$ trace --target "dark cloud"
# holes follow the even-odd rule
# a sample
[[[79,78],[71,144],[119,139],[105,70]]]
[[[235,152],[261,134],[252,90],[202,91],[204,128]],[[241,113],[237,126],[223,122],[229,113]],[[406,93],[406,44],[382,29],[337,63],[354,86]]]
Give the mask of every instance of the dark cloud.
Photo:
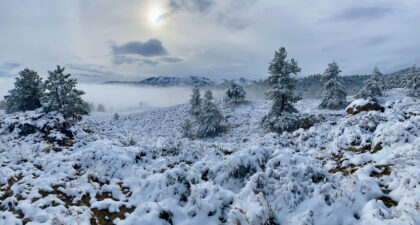
[[[214,1],[212,0],[169,0],[168,4],[172,11],[176,11],[185,9],[193,11],[205,12],[209,10],[212,6],[214,3]]]
[[[122,55],[116,55],[112,56],[111,60],[114,65],[129,64],[139,61],[139,59],[138,58],[130,57]]]
[[[159,61],[169,63],[174,63],[183,61],[183,59],[182,58],[172,57],[163,57],[159,59]]]
[[[332,19],[341,21],[348,20],[366,20],[375,19],[386,16],[394,11],[390,8],[378,7],[356,7],[354,8],[350,8],[342,11],[338,14],[334,15]]]
[[[117,45],[113,45],[112,48],[112,53],[115,55],[120,55],[131,54],[138,55],[146,57],[149,57],[160,56],[168,54],[167,50],[164,48],[161,41],[156,39],[151,39],[146,42],[135,41],[124,44],[119,46]]]
[[[159,62],[157,60],[143,59],[139,59],[138,62],[139,60],[139,65],[143,65],[145,64],[154,66],[158,64]]]

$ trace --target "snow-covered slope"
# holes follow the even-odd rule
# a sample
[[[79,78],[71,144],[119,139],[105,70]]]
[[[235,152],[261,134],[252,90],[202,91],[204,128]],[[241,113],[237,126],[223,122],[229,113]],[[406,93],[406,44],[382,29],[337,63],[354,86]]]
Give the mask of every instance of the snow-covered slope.
[[[107,118],[88,117],[74,128],[77,133],[72,147],[60,147],[45,142],[39,133],[20,138],[17,129],[10,133],[6,124],[12,117],[1,114],[0,159],[0,224],[90,224],[107,224],[111,221],[116,224],[375,224],[420,224],[420,100],[405,97],[397,90],[382,99],[385,111],[362,112],[356,115],[348,115],[343,111],[317,110],[318,100],[305,99],[296,104],[304,117],[317,123],[310,128],[282,134],[265,133],[258,127],[261,118],[270,108],[270,101],[254,101],[235,106],[218,103],[225,118],[226,132],[218,137],[200,140],[189,140],[181,137],[180,129],[183,119],[187,118],[188,105],[182,105],[135,114],[125,115],[117,121]]]
[[[221,80],[216,80],[205,77],[196,76],[178,77],[159,76],[155,77],[151,77],[138,82],[120,81],[108,81],[103,84],[130,84],[134,85],[157,86],[164,87],[173,86],[226,86],[230,85],[230,80],[223,79]],[[255,81],[243,78],[239,78],[234,81],[242,85],[248,85],[256,82]]]

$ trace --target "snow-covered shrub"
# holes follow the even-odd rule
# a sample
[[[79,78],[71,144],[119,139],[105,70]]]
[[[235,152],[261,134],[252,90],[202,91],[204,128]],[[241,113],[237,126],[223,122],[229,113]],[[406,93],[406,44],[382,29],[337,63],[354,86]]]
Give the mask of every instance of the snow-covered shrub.
[[[268,115],[264,116],[261,122],[261,127],[267,130],[276,132],[291,131],[299,126],[296,126],[299,122],[295,114],[298,110],[292,105],[300,99],[294,92],[296,80],[289,75],[296,74],[301,71],[293,57],[290,61],[286,59],[288,54],[283,46],[280,50],[275,52],[274,58],[270,64],[269,69],[270,75],[268,80],[271,90],[266,95],[273,101],[272,106]]]
[[[45,113],[41,113],[36,111],[28,111],[30,112],[20,113],[15,116],[14,117],[4,121],[5,126],[0,129],[0,133],[15,133],[20,136],[26,136],[38,133],[45,140],[52,143],[54,142],[60,145],[70,145],[69,140],[73,138],[74,134],[69,128],[70,126],[66,120],[64,119],[62,115],[56,112]]]
[[[194,116],[198,116],[201,112],[201,106],[202,100],[200,96],[200,91],[198,86],[195,86],[192,91],[193,92],[191,96],[190,103],[190,114]]]
[[[276,156],[267,162],[266,169],[262,172],[255,173],[249,180],[245,187],[237,195],[232,205],[232,209],[229,214],[229,222],[233,224],[289,224],[303,221],[309,219],[305,217],[293,218],[294,221],[285,221],[282,215],[293,212],[305,201],[312,202],[317,204],[309,204],[305,205],[306,209],[320,212],[309,217],[313,218],[327,216],[333,218],[336,216],[328,213],[334,208],[329,206],[336,204],[335,198],[340,194],[338,190],[339,185],[316,161],[312,161],[299,157],[295,157],[282,153],[276,153]]]
[[[407,77],[407,81],[406,86],[407,92],[406,92],[408,96],[415,97],[420,97],[420,72],[416,67],[416,65],[413,65],[410,69],[408,74]]]
[[[262,122],[261,125],[263,128],[267,128],[271,131],[275,132],[280,133],[284,131],[290,132],[295,130],[299,128],[302,124],[298,117],[297,119],[296,114],[285,112],[278,116],[274,115],[273,116],[270,112],[268,115],[264,117]]]
[[[207,90],[204,96],[204,99],[202,107],[201,112],[197,120],[198,125],[197,136],[200,137],[205,137],[214,136],[221,132],[222,128],[221,124],[223,119],[223,117],[221,113],[217,107],[212,101],[213,99],[211,90]]]
[[[364,82],[364,85],[360,91],[356,96],[355,94],[355,98],[362,98],[366,99],[370,98],[374,100],[376,100],[376,97],[381,96],[382,96],[382,90],[380,85],[380,81],[382,76],[382,74],[376,66],[373,71],[373,73],[372,78]]]
[[[341,71],[337,63],[333,62],[328,65],[328,67],[324,73],[322,80],[324,83],[324,90],[322,94],[322,101],[320,105],[320,108],[332,109],[336,109],[344,107],[347,104],[346,99],[346,94],[342,86],[338,76]]]
[[[229,89],[226,91],[224,99],[225,102],[238,103],[243,102],[245,98],[246,92],[244,91],[242,86],[237,84],[233,81],[232,82],[231,80]]]
[[[63,74],[65,68],[63,67],[57,66],[57,68],[54,72],[48,71],[49,75],[47,79],[44,84],[46,91],[44,95],[41,100],[43,107],[44,111],[48,113],[49,112],[56,111],[63,115],[63,117],[71,122],[74,122],[82,119],[82,116],[89,114],[89,108],[87,103],[82,100],[81,96],[84,92],[75,88],[77,83],[76,79],[70,78],[71,74]]]
[[[9,95],[5,95],[6,105],[6,113],[13,113],[19,111],[29,111],[34,110],[41,107],[41,103],[40,100],[43,95],[42,78],[38,75],[36,71],[30,70],[26,68],[23,71],[19,72],[19,77],[17,77],[12,90],[9,90]]]

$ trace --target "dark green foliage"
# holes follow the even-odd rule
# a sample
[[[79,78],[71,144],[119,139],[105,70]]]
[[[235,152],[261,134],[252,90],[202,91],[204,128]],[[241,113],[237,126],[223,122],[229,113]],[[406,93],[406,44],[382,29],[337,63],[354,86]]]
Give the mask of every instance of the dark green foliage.
[[[221,132],[222,130],[221,123],[223,119],[223,117],[216,105],[212,102],[213,98],[212,96],[212,92],[209,90],[207,90],[204,96],[204,99],[201,112],[198,117],[197,121],[198,125],[197,136],[200,137],[205,137],[214,136]]]
[[[87,103],[82,100],[81,96],[84,92],[75,88],[77,83],[76,79],[70,78],[71,74],[63,74],[64,68],[57,66],[57,69],[54,71],[48,71],[49,75],[47,79],[44,84],[46,90],[45,94],[42,98],[42,102],[44,111],[47,112],[56,111],[62,114],[64,118],[72,122],[76,121],[81,120],[83,115],[89,114],[89,107]]]
[[[272,106],[268,115],[264,116],[261,122],[261,125],[264,129],[277,132],[290,131],[298,126],[299,122],[295,114],[298,110],[292,105],[300,99],[294,92],[296,81],[294,78],[290,77],[291,74],[296,74],[302,70],[297,66],[297,62],[293,59],[287,61],[287,52],[283,46],[280,50],[275,52],[274,58],[270,64],[269,69],[269,73],[271,74],[268,79],[268,83],[271,88],[271,90],[267,92],[267,97],[273,101]]]
[[[338,80],[338,76],[341,71],[337,63],[333,62],[328,65],[328,67],[324,73],[322,80],[324,83],[324,90],[322,96],[322,101],[319,108],[334,109],[338,109],[343,107],[347,104],[346,99],[346,93],[342,87],[342,83]]]
[[[382,91],[380,83],[382,79],[382,74],[376,66],[373,71],[373,75],[372,76],[369,80],[365,81],[364,85],[360,91],[356,96],[355,94],[355,98],[360,98],[376,100],[376,97],[381,96],[382,96]]]
[[[192,91],[193,92],[191,96],[190,103],[191,107],[190,110],[190,114],[194,116],[199,116],[201,109],[201,105],[202,99],[201,101],[200,91],[198,86],[195,86]]]
[[[41,103],[40,100],[43,94],[42,80],[38,74],[34,71],[30,70],[26,68],[18,74],[20,76],[16,78],[15,85],[14,89],[9,90],[9,95],[5,96],[6,104],[6,113],[13,113],[19,111],[27,111],[34,110],[41,107]]]
[[[245,98],[246,92],[244,91],[242,86],[237,84],[233,81],[231,81],[229,89],[226,91],[224,99],[225,102],[238,103],[243,102]]]

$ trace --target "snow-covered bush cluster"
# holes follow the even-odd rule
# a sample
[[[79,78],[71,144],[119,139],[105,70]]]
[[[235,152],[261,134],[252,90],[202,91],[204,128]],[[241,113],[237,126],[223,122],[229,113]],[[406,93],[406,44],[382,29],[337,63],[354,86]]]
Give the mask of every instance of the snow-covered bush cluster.
[[[420,105],[417,99],[406,97],[402,90],[393,90],[384,97],[378,97],[385,111],[362,111],[354,115],[347,114],[345,110],[331,111],[318,108],[320,101],[305,99],[299,101],[293,106],[302,113],[318,121],[310,127],[280,134],[265,132],[260,126],[261,117],[270,111],[271,101],[252,101],[234,106],[217,101],[213,102],[224,116],[229,128],[222,135],[201,139],[183,138],[180,118],[188,114],[191,105],[182,105],[121,116],[117,121],[110,117],[88,117],[71,128],[74,134],[73,145],[61,147],[55,150],[55,144],[45,140],[37,133],[20,136],[20,125],[26,121],[43,127],[46,120],[25,114],[9,115],[0,113],[1,128],[0,145],[0,224],[111,224],[233,224],[416,224],[420,219],[418,206],[420,202],[419,170],[420,150]],[[8,127],[14,123],[16,128],[11,132]]]

